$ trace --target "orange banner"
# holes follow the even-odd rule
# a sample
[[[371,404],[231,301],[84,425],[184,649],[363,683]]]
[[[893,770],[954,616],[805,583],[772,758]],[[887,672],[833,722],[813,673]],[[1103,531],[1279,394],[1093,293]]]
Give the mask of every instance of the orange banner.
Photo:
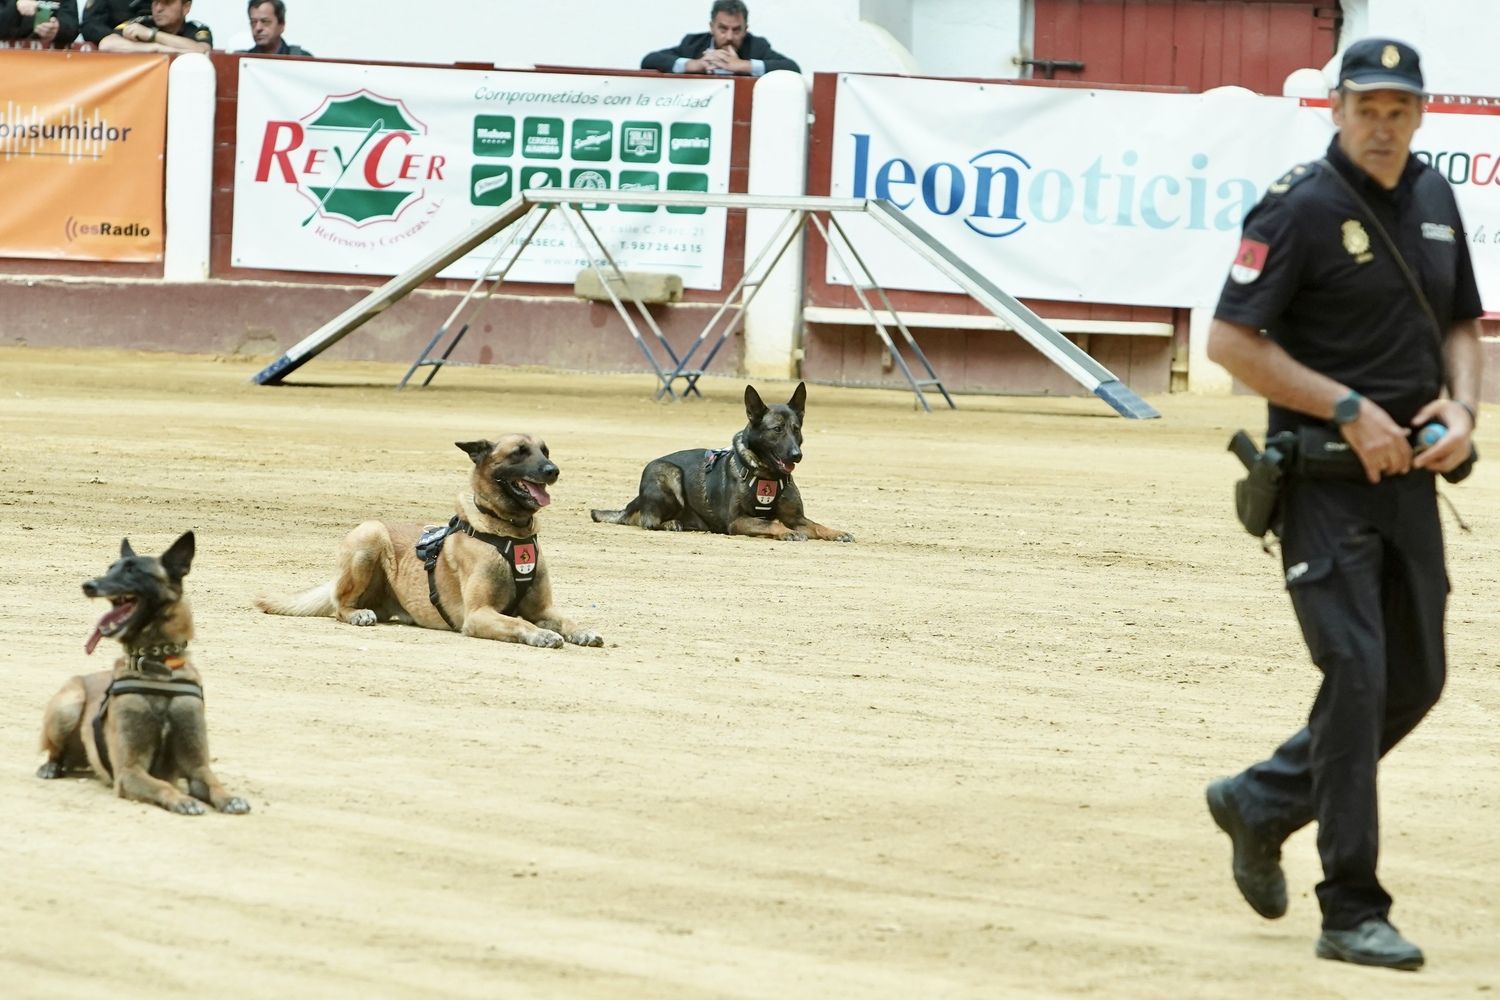
[[[121,261],[161,261],[163,253],[163,174],[168,66],[167,56],[153,55],[0,51],[0,224],[0,257]]]

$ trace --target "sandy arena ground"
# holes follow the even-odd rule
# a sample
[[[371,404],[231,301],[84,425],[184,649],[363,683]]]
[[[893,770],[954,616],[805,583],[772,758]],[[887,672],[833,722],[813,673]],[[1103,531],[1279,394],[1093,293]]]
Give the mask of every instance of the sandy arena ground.
[[[393,392],[401,367],[314,362],[295,388],[248,384],[265,359],[191,357],[0,348],[0,604],[8,694],[0,709],[0,991],[8,996],[595,997],[1471,997],[1500,989],[1500,651],[1500,461],[1450,493],[1474,534],[1449,529],[1451,677],[1443,702],[1382,770],[1383,876],[1397,899],[1396,923],[1427,950],[1429,967],[1416,976],[1315,961],[1317,860],[1311,828],[1286,845],[1292,911],[1278,923],[1254,917],[1231,886],[1228,845],[1202,807],[1203,783],[1252,761],[1300,724],[1316,687],[1277,570],[1232,520],[1230,431],[1261,423],[1258,401],[1158,397],[1162,421],[1127,423],[1094,399],[962,398],[960,412],[915,413],[906,393],[811,388],[801,486],[811,517],[854,532],[856,544],[770,542],[593,525],[586,509],[624,504],[646,459],[685,446],[722,446],[743,422],[739,380],[706,380],[707,402],[654,404],[649,378],[470,369],[446,371],[428,391]],[[541,535],[561,604],[606,636],[606,648],[543,650],[391,625],[369,629],[258,614],[251,598],[326,580],[339,537],[364,517],[445,521],[470,464],[451,442],[512,430],[542,433],[563,470]],[[78,589],[112,561],[122,535],[156,553],[191,527],[200,553],[189,578],[217,772],[255,812],[187,818],[116,799],[96,780],[35,780],[42,705],[68,675],[109,665],[81,648],[102,607]]]

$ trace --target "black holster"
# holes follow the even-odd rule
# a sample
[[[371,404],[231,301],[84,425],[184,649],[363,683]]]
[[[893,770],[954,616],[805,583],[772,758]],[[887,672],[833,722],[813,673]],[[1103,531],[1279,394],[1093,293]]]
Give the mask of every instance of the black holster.
[[[1235,483],[1234,492],[1236,514],[1246,532],[1261,539],[1270,531],[1279,535],[1283,481],[1295,447],[1295,437],[1282,433],[1268,439],[1264,450],[1258,450],[1245,431],[1236,431],[1228,447],[1240,460],[1247,470],[1247,476]]]

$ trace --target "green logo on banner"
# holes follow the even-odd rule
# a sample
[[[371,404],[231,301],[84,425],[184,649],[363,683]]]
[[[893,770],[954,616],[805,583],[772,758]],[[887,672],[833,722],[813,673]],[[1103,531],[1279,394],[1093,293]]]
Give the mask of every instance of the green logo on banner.
[[[659,174],[652,171],[637,171],[621,170],[619,176],[618,189],[622,191],[658,191],[660,186]],[[624,212],[652,213],[656,211],[657,205],[634,205],[622,204],[618,207]]]
[[[471,203],[480,206],[499,206],[511,199],[514,193],[514,172],[512,166],[504,165],[477,164],[471,168],[470,192]]]
[[[561,169],[554,167],[526,167],[521,170],[521,190],[538,188],[561,187]]]
[[[626,162],[645,163],[655,163],[661,159],[662,127],[660,123],[648,122],[627,122],[621,125],[621,159]]]
[[[708,192],[708,175],[701,173],[673,172],[668,174],[667,185],[667,190],[672,191]],[[667,211],[674,214],[705,214],[706,208],[702,206],[668,206]]]
[[[610,171],[591,168],[576,168],[571,171],[569,177],[569,186],[575,188],[603,190],[610,188]],[[586,211],[604,211],[608,206],[603,204],[589,203],[572,203],[572,207]]]
[[[705,165],[709,163],[711,151],[711,126],[707,124],[689,123],[673,123],[670,128],[669,147],[669,161],[674,164]]]
[[[423,196],[419,177],[406,174],[400,162],[386,163],[382,174],[381,157],[395,136],[402,136],[408,145],[427,134],[427,127],[407,114],[404,104],[363,91],[328,98],[305,128],[317,143],[332,147],[324,169],[314,172],[311,159],[298,186],[315,201],[315,209],[301,221],[304,227],[317,217],[342,219],[356,224],[397,218],[405,207]]]
[[[473,152],[475,156],[498,157],[513,155],[515,144],[515,119],[510,116],[479,115],[474,118],[473,131]]]
[[[609,161],[613,154],[613,124],[606,120],[577,119],[572,123],[570,148],[572,157],[575,161]]]
[[[527,158],[539,159],[561,159],[563,150],[564,127],[562,118],[527,118],[524,122],[522,137],[522,155]]]

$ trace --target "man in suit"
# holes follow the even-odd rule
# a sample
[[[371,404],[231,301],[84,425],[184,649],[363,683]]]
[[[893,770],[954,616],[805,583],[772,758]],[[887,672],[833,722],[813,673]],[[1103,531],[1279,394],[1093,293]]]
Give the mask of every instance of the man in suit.
[[[685,73],[759,76],[774,70],[800,71],[796,62],[774,50],[767,39],[750,34],[747,29],[748,11],[743,0],[715,0],[711,9],[709,32],[688,34],[677,46],[650,53],[642,59],[641,68],[667,73]]]

